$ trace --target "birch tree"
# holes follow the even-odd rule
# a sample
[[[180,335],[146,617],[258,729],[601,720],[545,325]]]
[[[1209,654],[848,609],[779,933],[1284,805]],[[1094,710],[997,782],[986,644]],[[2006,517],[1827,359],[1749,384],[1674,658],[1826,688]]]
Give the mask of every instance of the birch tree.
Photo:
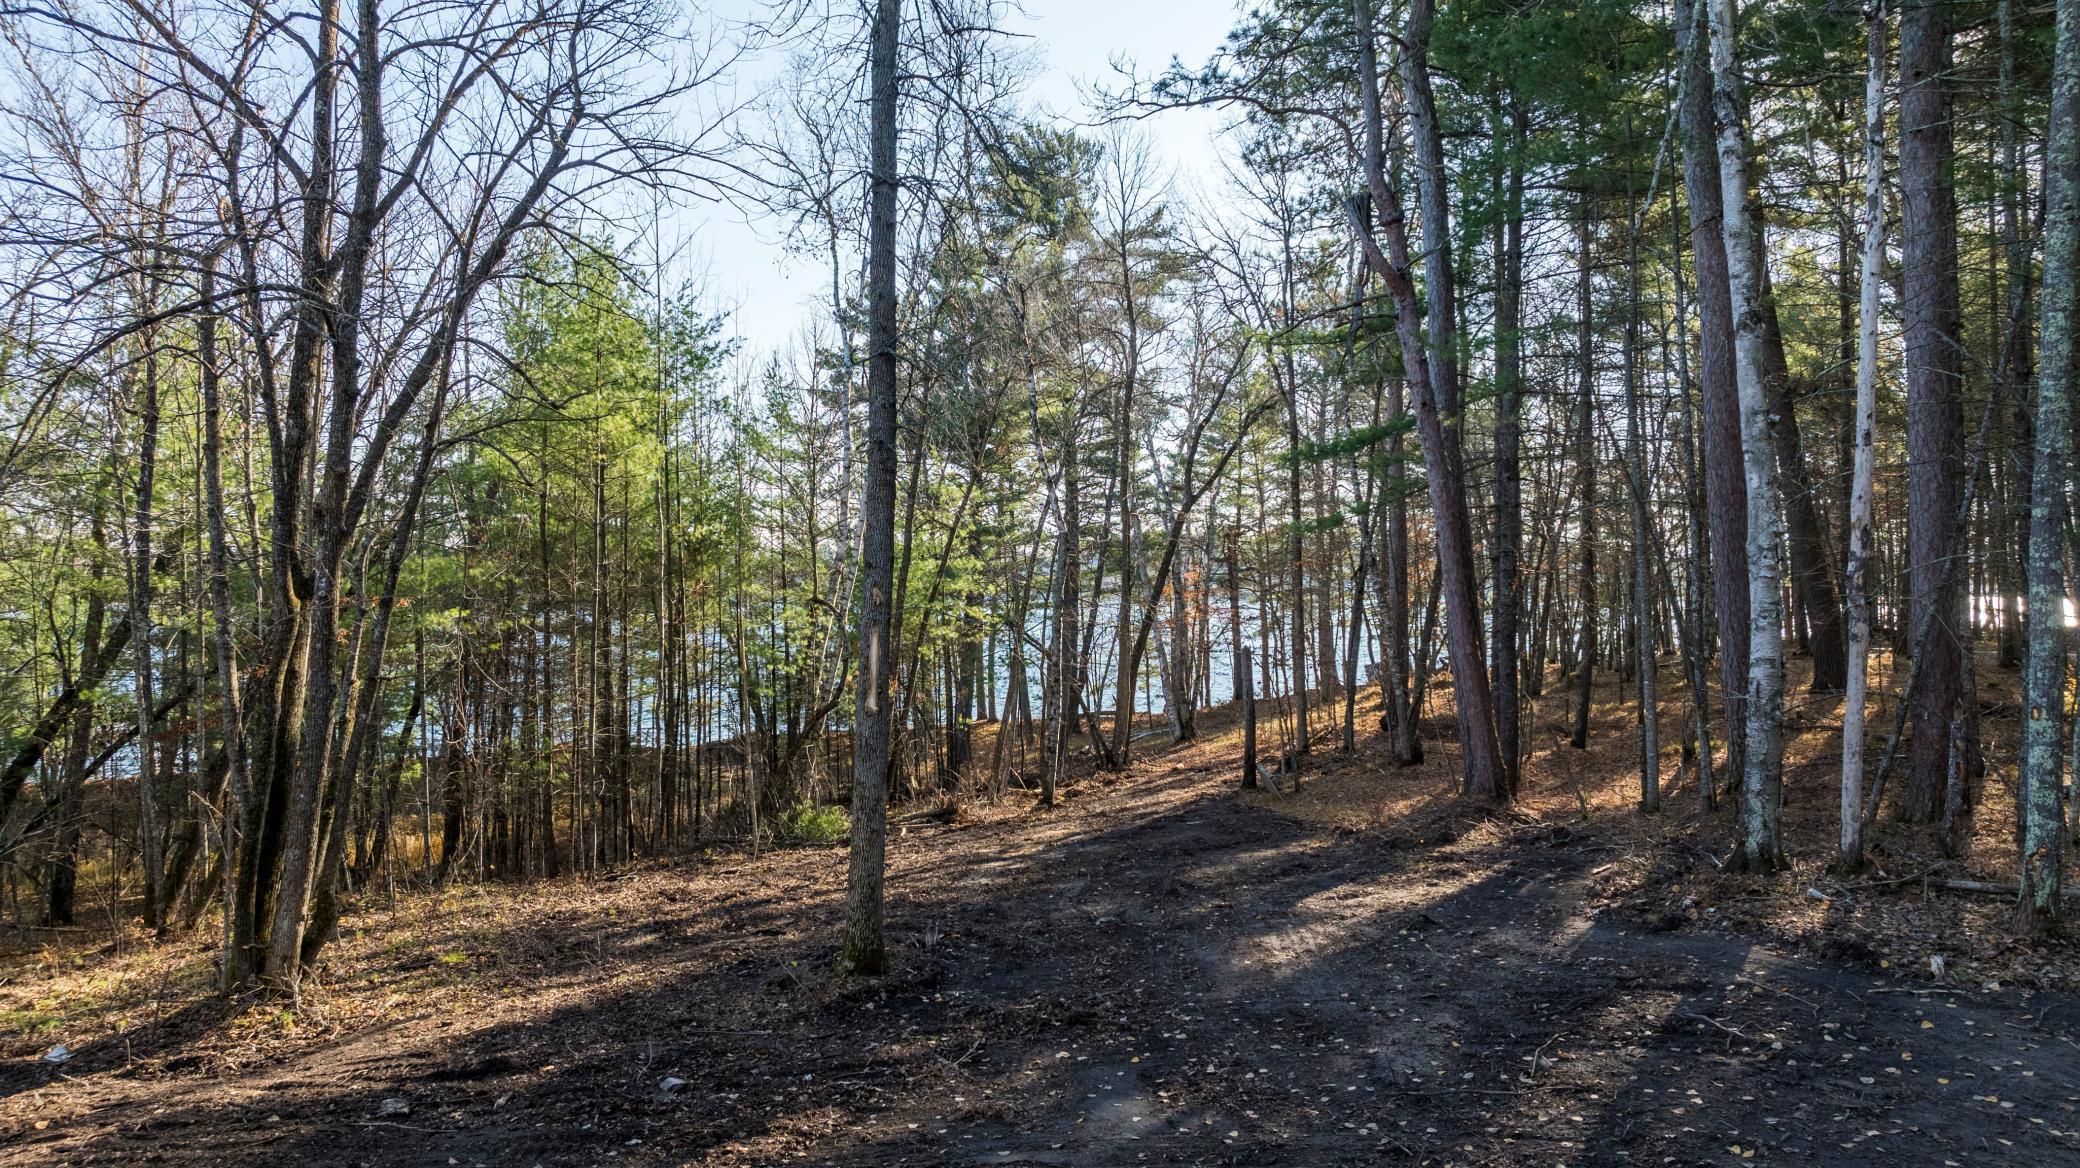
[[[1843,712],[1843,743],[1838,868],[1851,873],[1862,866],[1864,743],[1868,689],[1868,661],[1872,638],[1870,581],[1874,504],[1876,405],[1880,300],[1886,229],[1884,197],[1884,128],[1886,56],[1886,26],[1883,0],[1879,0],[1866,13],[1867,71],[1864,123],[1864,233],[1861,252],[1856,387],[1852,437],[1853,459],[1847,562],[1844,577],[1848,632],[1848,654]]]
[[[1782,575],[1784,526],[1765,375],[1763,290],[1757,252],[1749,245],[1752,231],[1742,86],[1736,60],[1734,0],[1708,0],[1711,66],[1725,244],[1734,323],[1735,358],[1747,500],[1747,536],[1749,617],[1745,763],[1742,775],[1738,863],[1749,871],[1769,872],[1782,866],[1781,809],[1782,718],[1784,685]]]

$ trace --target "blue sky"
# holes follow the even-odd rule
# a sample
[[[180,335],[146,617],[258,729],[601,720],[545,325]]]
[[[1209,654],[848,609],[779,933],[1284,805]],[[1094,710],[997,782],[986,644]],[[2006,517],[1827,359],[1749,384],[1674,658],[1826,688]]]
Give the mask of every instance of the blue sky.
[[[1043,63],[1026,95],[1030,103],[1069,123],[1088,120],[1078,94],[1078,84],[1112,78],[1115,58],[1148,76],[1177,56],[1190,66],[1204,62],[1233,24],[1236,5],[1226,0],[1029,0],[1021,11],[1008,14],[1006,28],[1032,38],[1023,42]],[[808,314],[827,301],[826,277],[816,266],[786,256],[777,244],[772,225],[748,219],[727,206],[700,205],[688,209],[686,227],[692,234],[691,255],[704,258],[714,305],[734,309],[731,326],[751,352],[767,352],[790,345]],[[1214,139],[1223,117],[1210,111],[1176,111],[1148,119],[1139,124],[1161,162],[1174,173],[1181,194],[1199,184],[1196,176],[1213,169],[1218,152]],[[748,11],[756,5],[725,0],[723,10]]]

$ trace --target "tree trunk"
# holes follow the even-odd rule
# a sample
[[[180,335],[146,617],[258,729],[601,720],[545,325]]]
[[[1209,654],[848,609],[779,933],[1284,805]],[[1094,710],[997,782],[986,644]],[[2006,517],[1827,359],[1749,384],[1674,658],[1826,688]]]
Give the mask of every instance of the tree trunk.
[[[203,452],[204,512],[206,517],[208,594],[213,630],[211,653],[217,676],[223,741],[232,796],[230,812],[223,817],[223,855],[235,858],[241,845],[241,830],[253,810],[254,797],[246,755],[244,710],[236,659],[235,634],[229,590],[230,558],[222,475],[221,377],[217,351],[217,312],[206,312],[197,323],[197,352],[203,411]],[[204,262],[201,291],[205,300],[214,299],[216,264],[214,255]],[[226,894],[225,944],[229,946],[235,928],[236,898]],[[233,970],[233,962],[226,961],[221,972],[227,977]],[[227,867],[227,894],[232,883]]]
[[[852,819],[846,917],[840,966],[850,973],[872,975],[886,971],[888,963],[883,933],[887,784],[889,763],[891,646],[890,599],[893,586],[893,542],[896,465],[897,361],[896,244],[898,55],[902,0],[877,0],[871,35],[870,63],[871,183],[869,230],[869,343],[867,453],[864,496],[859,633],[861,660],[854,721]]]
[[[1916,684],[1909,696],[1910,754],[1898,811],[1905,820],[1931,822],[1942,812],[1949,756],[1948,727],[1960,697],[1961,667],[1955,630],[1959,615],[1953,558],[1958,549],[1957,504],[1962,492],[1961,407],[1954,199],[1949,172],[1952,152],[1951,101],[1943,74],[1950,61],[1947,7],[1938,0],[1913,0],[1903,8],[1900,35],[1900,193],[1909,498],[1910,627],[1915,630]]]
[[[1522,608],[1520,577],[1523,535],[1521,449],[1522,384],[1523,182],[1524,116],[1514,108],[1509,113],[1508,157],[1497,230],[1498,267],[1495,297],[1496,378],[1494,608],[1491,623],[1495,702],[1503,782],[1513,796],[1519,784],[1518,764],[1521,757],[1519,623]]]
[[[1410,701],[1413,667],[1410,639],[1408,486],[1403,461],[1404,438],[1398,430],[1388,439],[1388,464],[1384,482],[1387,502],[1384,566],[1379,582],[1386,661],[1382,680],[1385,691],[1383,727],[1392,740],[1395,761],[1406,767],[1423,761],[1423,751],[1415,714]],[[1400,418],[1405,407],[1405,380],[1391,377],[1388,387],[1388,414]]]
[[[1655,621],[1652,610],[1651,563],[1652,521],[1649,511],[1649,490],[1644,449],[1646,419],[1640,387],[1641,361],[1639,238],[1643,216],[1639,208],[1630,206],[1627,254],[1627,312],[1625,333],[1624,382],[1627,412],[1627,469],[1631,481],[1633,562],[1632,608],[1639,716],[1641,769],[1641,812],[1654,814],[1660,810],[1660,756],[1658,730]]]
[[[1719,124],[1718,149],[1725,244],[1735,326],[1735,352],[1744,466],[1748,500],[1747,545],[1749,600],[1746,756],[1744,760],[1738,865],[1757,872],[1774,871],[1783,865],[1780,822],[1783,688],[1781,561],[1783,522],[1766,383],[1763,287],[1753,251],[1743,245],[1751,233],[1742,91],[1735,55],[1734,0],[1708,0],[1714,107]]]
[[[165,926],[158,897],[162,866],[154,751],[152,747],[153,667],[151,648],[153,585],[153,495],[159,422],[157,352],[146,352],[137,405],[139,424],[138,480],[132,531],[130,602],[138,751],[137,792],[145,924],[159,930]],[[147,332],[144,343],[151,347],[152,337]]]
[[[1186,596],[1185,557],[1179,557],[1172,567],[1170,590],[1171,622],[1171,655],[1170,678],[1165,687],[1165,706],[1171,724],[1173,744],[1196,739],[1196,700],[1201,679],[1197,676],[1200,657],[1193,633],[1192,600]]]
[[[2062,796],[2066,660],[2071,636],[2064,627],[2066,584],[2062,559],[2067,523],[2075,364],[2076,301],[2080,278],[2080,5],[2058,6],[2050,129],[2047,140],[2043,281],[2030,535],[2027,651],[2023,692],[2024,725],[2020,766],[2021,886],[2015,921],[2017,931],[2034,934],[2056,928],[2061,912],[2061,868],[2064,839]]]
[[[1257,757],[1258,753],[1256,707],[1250,647],[1240,646],[1237,655],[1238,696],[1240,701],[1244,728],[1242,788],[1254,789],[1259,786]]]
[[[1759,225],[1754,225],[1754,266],[1762,285],[1764,301],[1764,357],[1772,436],[1781,481],[1788,483],[1784,499],[1788,557],[1794,596],[1809,632],[1805,643],[1814,665],[1810,689],[1817,692],[1841,691],[1846,673],[1842,609],[1831,566],[1831,555],[1818,507],[1817,484],[1823,480],[1808,465],[1797,420],[1782,336]]]
[[[2001,322],[2003,341],[1996,367],[1996,391],[2007,397],[2011,410],[2008,466],[2012,469],[2007,520],[2016,545],[2004,559],[2015,567],[2015,586],[2002,588],[2003,621],[1999,663],[2004,667],[2021,667],[2025,653],[2025,615],[2017,609],[2018,592],[2026,591],[2033,485],[2030,459],[2023,454],[2034,443],[2029,388],[2032,372],[2032,331],[2029,323],[2032,265],[2023,223],[2028,177],[2021,140],[2022,104],[2033,96],[2016,83],[2016,37],[2012,0],[2001,0],[1997,7],[2000,49],[2000,185],[1999,204],[2001,247],[2005,260],[2006,318]]]
[[[1054,805],[1079,717],[1081,670],[1078,663],[1080,655],[1080,480],[1078,420],[1073,414],[1067,421],[1062,470],[1063,488],[1062,526],[1056,580],[1054,674],[1056,707],[1052,737],[1046,745],[1047,756],[1043,764],[1042,806]]]
[[[1585,195],[1576,231],[1579,254],[1576,301],[1578,422],[1574,440],[1578,495],[1580,560],[1577,582],[1581,621],[1576,653],[1576,691],[1569,745],[1577,750],[1587,748],[1598,643],[1597,554],[1598,550],[1597,509],[1598,496],[1595,460],[1596,381],[1591,286],[1591,236],[1588,203]]]
[[[1704,535],[1701,477],[1697,460],[1696,419],[1690,392],[1691,376],[1686,321],[1687,304],[1684,284],[1679,269],[1674,277],[1677,369],[1676,391],[1679,396],[1679,455],[1683,462],[1686,537],[1692,560],[1684,572],[1683,657],[1692,705],[1692,735],[1695,744],[1700,817],[1716,809],[1717,787],[1713,756],[1710,701],[1705,667],[1706,641],[1704,574],[1708,543]],[[1680,257],[1682,251],[1681,228],[1671,222],[1671,256]]]
[[[1309,631],[1306,622],[1306,568],[1302,484],[1302,462],[1297,379],[1292,370],[1288,348],[1286,370],[1282,385],[1286,405],[1288,449],[1288,518],[1287,559],[1290,612],[1291,674],[1295,721],[1295,754],[1310,753],[1310,711],[1307,664]]]
[[[65,757],[60,768],[58,793],[51,805],[55,838],[48,864],[47,899],[44,920],[45,925],[69,925],[74,923],[79,844],[82,833],[80,821],[95,707],[90,697],[84,697],[68,706],[72,711]],[[79,665],[68,691],[83,695],[91,694],[99,679],[96,667],[104,657],[112,658],[102,643],[106,604],[98,591],[90,590],[79,642]],[[97,504],[93,521],[97,547],[105,530]],[[94,572],[98,583],[98,562]]]
[[[972,755],[972,727],[976,714],[978,676],[984,667],[984,640],[981,627],[984,598],[971,588],[964,596],[957,624],[959,630],[954,663],[955,676],[947,722],[947,771],[943,778],[943,786],[948,792],[957,791],[967,772]],[[970,556],[980,560],[980,530],[971,525],[968,539]]]
[[[1485,660],[1463,450],[1464,433],[1456,327],[1458,311],[1452,260],[1447,171],[1427,58],[1435,0],[1411,0],[1406,19],[1400,65],[1413,145],[1418,203],[1422,218],[1426,311],[1423,321],[1429,344],[1428,370],[1442,456],[1441,466],[1428,468],[1434,488],[1441,473],[1449,477],[1447,496],[1437,507],[1438,547],[1448,591],[1447,616],[1457,717],[1465,761],[1464,792],[1478,799],[1506,804],[1513,795],[1497,740],[1496,720]],[[1427,433],[1422,394],[1418,394],[1419,432]]]
[[[1359,46],[1359,78],[1366,119],[1366,175],[1387,244],[1385,253],[1372,241],[1371,224],[1360,216],[1355,223],[1368,260],[1394,298],[1404,366],[1415,395],[1417,421],[1432,504],[1462,752],[1464,792],[1478,800],[1506,801],[1484,654],[1464,478],[1460,473],[1454,439],[1447,431],[1447,412],[1457,401],[1451,377],[1450,313],[1438,307],[1450,302],[1448,252],[1438,281],[1437,257],[1448,239],[1441,143],[1429,87],[1426,53],[1433,8],[1431,0],[1414,0],[1409,10],[1402,69],[1417,142],[1416,154],[1425,210],[1425,249],[1433,257],[1428,350],[1424,343],[1421,312],[1409,266],[1409,241],[1399,195],[1385,183],[1383,134],[1370,0],[1355,0]],[[1461,420],[1450,418],[1454,433]]]
[[[1868,688],[1868,659],[1872,640],[1870,566],[1874,502],[1876,401],[1879,315],[1886,221],[1883,193],[1884,157],[1885,18],[1882,2],[1867,13],[1867,78],[1865,112],[1864,236],[1861,257],[1855,412],[1853,424],[1853,463],[1845,586],[1848,636],[1843,717],[1843,745],[1840,835],[1836,867],[1844,873],[1860,870],[1863,862],[1863,756]]]
[[[1139,359],[1139,321],[1127,235],[1130,227],[1123,213],[1117,250],[1126,333],[1125,369],[1119,390],[1119,403],[1115,423],[1115,472],[1118,476],[1120,577],[1115,632],[1116,682],[1112,742],[1104,761],[1110,769],[1124,769],[1131,760],[1133,699],[1140,666],[1138,651],[1129,653],[1128,645],[1133,633],[1137,503],[1133,414]]]
[[[1735,366],[1734,329],[1725,237],[1721,228],[1723,200],[1713,112],[1713,79],[1708,53],[1704,6],[1699,0],[1676,0],[1676,29],[1684,66],[1683,94],[1679,115],[1683,137],[1684,176],[1699,319],[1698,379],[1701,391],[1701,432],[1710,555],[1729,773],[1742,774],[1746,735],[1742,695],[1748,670],[1748,566],[1745,546],[1747,505],[1742,455],[1742,434]]]

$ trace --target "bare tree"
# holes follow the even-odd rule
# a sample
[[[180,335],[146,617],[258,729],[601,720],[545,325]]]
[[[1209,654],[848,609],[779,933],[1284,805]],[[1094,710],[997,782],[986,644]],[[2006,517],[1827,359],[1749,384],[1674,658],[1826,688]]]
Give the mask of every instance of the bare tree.
[[[144,310],[74,321],[69,339],[81,359],[125,346],[152,348],[154,331],[183,316],[201,321],[208,414],[223,367],[250,369],[272,480],[261,561],[262,623],[251,691],[234,692],[245,670],[218,668],[250,765],[250,782],[237,782],[226,984],[263,980],[292,996],[331,925],[311,915],[338,878],[345,809],[367,763],[396,572],[362,575],[371,550],[408,545],[427,479],[439,462],[449,372],[482,292],[512,274],[515,243],[626,188],[689,178],[690,144],[708,129],[685,99],[713,64],[678,60],[671,13],[648,0],[473,0],[393,12],[371,0],[327,1],[305,18],[277,21],[147,0],[18,14],[23,51],[40,61],[98,62],[145,78],[152,127],[198,159],[192,180],[153,226],[129,207],[114,221],[87,169],[30,213],[41,233],[23,246],[86,256],[78,278],[149,277],[165,288]],[[152,521],[141,493],[133,549],[148,552]],[[207,491],[212,533],[224,523],[222,490]],[[221,658],[230,618],[218,613]]]

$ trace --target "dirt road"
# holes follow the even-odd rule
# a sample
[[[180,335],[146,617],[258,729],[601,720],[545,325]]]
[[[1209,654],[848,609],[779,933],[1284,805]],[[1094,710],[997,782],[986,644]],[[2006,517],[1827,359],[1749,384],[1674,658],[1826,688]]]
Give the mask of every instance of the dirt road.
[[[12,1064],[0,1079],[0,1162],[24,1164],[711,1165],[1703,1165],[2055,1165],[2080,1163],[2080,1002],[1791,956],[1723,935],[1661,931],[1606,911],[1613,846],[1592,830],[1520,826],[1433,848],[1308,827],[1233,794],[1225,768],[1184,754],[1055,809],[964,827],[916,822],[894,841],[891,915],[899,969],[885,980],[841,984],[822,974],[833,952],[843,856],[830,848],[697,863],[567,890],[573,917],[507,938],[477,978],[482,1008],[403,1001],[391,1020],[344,1028],[248,1065],[192,1053],[194,1019],[88,1045],[65,1067]],[[377,968],[355,993],[402,995]],[[416,951],[393,945],[402,980]]]

